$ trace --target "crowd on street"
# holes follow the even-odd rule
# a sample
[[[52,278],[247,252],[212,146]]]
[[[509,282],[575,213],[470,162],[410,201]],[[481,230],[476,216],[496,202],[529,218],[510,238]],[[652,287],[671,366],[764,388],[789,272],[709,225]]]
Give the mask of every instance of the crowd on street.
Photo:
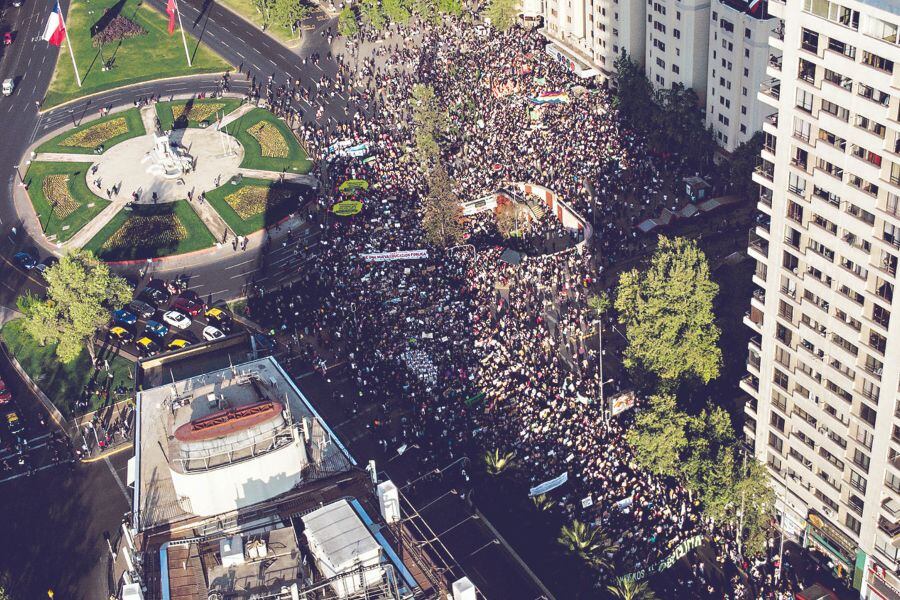
[[[322,347],[344,358],[361,397],[353,403],[379,405],[401,397],[409,415],[388,427],[381,418],[372,421],[373,433],[387,453],[413,447],[424,469],[494,449],[515,454],[515,464],[532,486],[566,473],[567,484],[547,494],[565,516],[599,526],[612,541],[607,562],[616,570],[600,569],[597,586],[613,582],[615,577],[655,565],[681,542],[699,534],[714,540],[723,561],[718,567],[695,560],[693,571],[668,581],[673,593],[725,598],[788,598],[791,581],[772,576],[777,553],[756,565],[734,553],[733,532],[706,522],[696,499],[675,481],[638,470],[624,437],[633,419],[629,412],[612,417],[599,400],[631,387],[625,373],[602,382],[596,330],[611,324],[588,310],[587,298],[601,290],[603,270],[644,250],[653,242],[634,227],[640,221],[676,204],[670,182],[684,174],[679,159],[654,157],[642,141],[621,126],[606,90],[585,88],[546,53],[539,35],[518,29],[502,34],[448,19],[439,26],[418,24],[380,34],[369,31],[337,53],[338,74],[278,92],[308,99],[341,97],[344,117],[318,113],[315,123],[305,122],[297,130],[318,162],[325,189],[316,225],[322,231],[316,251],[289,283],[249,299],[248,315],[271,329],[283,344],[327,375]],[[522,237],[511,243],[500,236],[489,212],[467,219],[467,249],[438,250],[426,244],[421,226],[422,200],[429,192],[424,170],[414,156],[414,128],[409,99],[415,83],[431,85],[450,118],[441,141],[443,159],[460,198],[465,202],[495,191],[509,182],[533,182],[555,191],[595,226],[595,237],[586,244],[549,215],[522,226]],[[338,186],[348,179],[368,181],[363,212],[353,217],[324,216],[341,197]],[[367,261],[364,254],[427,249],[427,259]],[[368,146],[364,156],[346,156],[332,149],[339,144]],[[503,249],[512,245],[523,253],[521,262],[503,260]],[[547,241],[562,239],[566,250],[548,253]]]

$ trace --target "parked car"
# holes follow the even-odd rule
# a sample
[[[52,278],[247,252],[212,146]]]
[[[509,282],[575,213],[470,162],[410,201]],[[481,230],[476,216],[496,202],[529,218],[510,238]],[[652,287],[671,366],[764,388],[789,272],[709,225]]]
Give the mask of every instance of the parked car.
[[[203,337],[205,340],[212,341],[225,337],[225,334],[219,329],[213,326],[209,325],[204,328],[202,332]]]
[[[138,298],[158,307],[166,304],[170,297],[169,292],[164,289],[149,284],[139,295]]]
[[[134,325],[137,321],[137,316],[133,313],[124,309],[120,309],[113,312],[113,319],[115,323],[127,325]]]
[[[169,350],[180,350],[192,344],[189,341],[181,338],[174,338],[168,343],[167,348]]]
[[[147,357],[155,355],[159,350],[160,346],[156,341],[148,337],[141,337],[136,343],[138,351],[141,356]]]
[[[5,32],[3,35],[3,44],[7,46],[11,45],[13,41],[13,36],[12,32]]]
[[[46,278],[46,271],[52,266],[58,263],[58,259],[54,256],[49,256],[39,263],[33,268],[40,273],[42,277]]]
[[[120,326],[116,326],[109,329],[110,336],[120,342],[130,342],[134,338],[134,334],[128,329],[124,327]]]
[[[164,322],[171,326],[181,329],[188,329],[193,321],[185,314],[177,310],[171,310],[164,313],[163,318]]]
[[[15,254],[14,259],[20,268],[28,271],[34,268],[37,264],[36,259],[26,252],[22,251]]]
[[[12,5],[17,8],[22,6],[23,2],[23,0],[13,0]]]
[[[148,320],[144,330],[144,336],[150,336],[159,340],[162,340],[170,329],[165,325],[154,320]]]
[[[7,413],[6,418],[7,429],[11,435],[17,437],[22,435],[25,429],[24,424],[15,411]]]
[[[2,379],[0,379],[0,405],[9,403],[12,399],[12,394],[10,390]]]
[[[156,312],[156,308],[150,304],[141,300],[133,300],[126,306],[130,311],[146,319],[154,316]]]
[[[219,307],[210,307],[205,313],[205,317],[208,324],[213,326],[225,333],[227,333],[231,331],[233,320],[231,314],[227,311]]]
[[[205,307],[202,301],[187,298],[182,295],[173,298],[170,304],[170,308],[178,310],[192,317],[196,317],[202,312]]]

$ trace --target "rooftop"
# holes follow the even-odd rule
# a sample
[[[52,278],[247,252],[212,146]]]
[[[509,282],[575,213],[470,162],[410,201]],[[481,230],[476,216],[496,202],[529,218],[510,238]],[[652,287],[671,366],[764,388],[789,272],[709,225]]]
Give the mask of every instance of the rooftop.
[[[177,495],[172,474],[193,476],[209,473],[211,477],[223,468],[239,465],[243,473],[252,473],[261,480],[271,474],[287,478],[270,459],[278,450],[296,446],[305,459],[298,476],[307,481],[349,469],[355,462],[308,400],[272,356],[229,367],[222,368],[143,390],[137,394],[134,517],[136,529],[141,531],[195,517],[190,499]],[[272,484],[272,480],[243,484],[233,478],[221,477],[233,483],[230,493],[240,497],[266,493],[260,486]],[[291,485],[291,481],[282,481],[282,487]]]

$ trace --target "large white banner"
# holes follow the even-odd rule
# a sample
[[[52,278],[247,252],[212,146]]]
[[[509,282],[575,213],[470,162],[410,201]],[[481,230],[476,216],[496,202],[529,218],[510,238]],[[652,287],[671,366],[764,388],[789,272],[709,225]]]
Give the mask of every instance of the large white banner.
[[[367,262],[382,262],[400,260],[415,260],[428,258],[428,253],[427,249],[418,249],[416,250],[409,250],[381,253],[374,253],[362,254],[361,257]]]
[[[568,473],[564,472],[560,476],[542,483],[530,489],[529,496],[537,496],[548,492],[561,486],[567,482],[568,478]]]

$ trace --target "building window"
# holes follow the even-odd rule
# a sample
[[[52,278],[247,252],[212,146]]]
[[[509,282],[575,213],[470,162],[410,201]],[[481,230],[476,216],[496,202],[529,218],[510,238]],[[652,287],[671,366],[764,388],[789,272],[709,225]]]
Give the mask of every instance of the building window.
[[[865,494],[867,486],[867,482],[865,478],[861,475],[851,469],[850,472],[850,482],[853,487],[862,493]]]
[[[741,107],[741,113],[742,115],[746,115],[747,113],[747,107],[743,105]]]
[[[860,521],[851,515],[846,513],[845,518],[845,525],[857,535],[861,532],[861,525]]]
[[[679,74],[680,72],[678,65],[674,64],[672,66],[672,70],[675,74]]]
[[[855,464],[865,472],[868,473],[869,468],[871,460],[870,457],[860,450],[857,447],[854,451],[853,457],[852,459]]]
[[[746,125],[742,124],[740,126],[740,131],[742,134],[746,134],[747,130]]]
[[[788,376],[777,368],[774,371],[773,382],[784,390],[788,390],[789,380]]]

